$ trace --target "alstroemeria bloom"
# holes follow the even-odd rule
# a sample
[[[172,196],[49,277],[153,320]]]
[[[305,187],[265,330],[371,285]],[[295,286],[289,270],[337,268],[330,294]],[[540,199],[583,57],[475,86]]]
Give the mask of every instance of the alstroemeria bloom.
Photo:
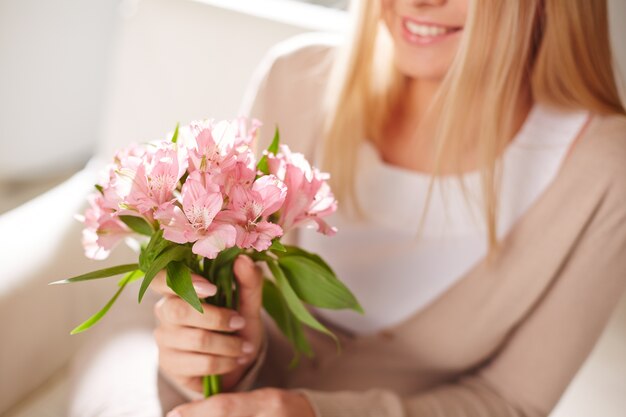
[[[249,149],[239,154],[235,162],[227,168],[221,170],[213,176],[214,181],[220,185],[222,193],[226,195],[230,194],[233,187],[240,186],[248,188],[252,185],[256,177],[256,161],[253,152]]]
[[[164,238],[171,241],[182,244],[190,242],[195,242],[192,248],[193,253],[212,259],[221,251],[235,245],[236,230],[232,225],[220,220],[223,200],[219,185],[215,184],[207,174],[195,170],[187,179],[181,190],[182,208],[175,203],[168,203],[161,207],[155,214],[155,218],[161,221],[161,227],[164,232]]]
[[[151,215],[153,211],[162,205],[174,200],[174,192],[180,179],[187,169],[186,164],[181,164],[179,160],[179,150],[172,148],[159,148],[149,158],[144,155],[144,162],[138,165],[135,172],[130,168],[126,167],[119,168],[118,177],[122,182],[130,183],[130,188],[125,191],[118,188],[118,192],[125,198],[125,206],[142,214]]]
[[[189,145],[189,168],[190,172],[197,170],[213,174],[221,172],[228,169],[234,164],[251,151],[249,147],[259,125],[258,121],[254,122],[249,132],[246,128],[246,123],[244,119],[237,119],[232,121],[225,120],[217,122],[210,120],[192,123],[183,134],[186,138],[185,143]]]
[[[288,190],[284,204],[280,211],[279,223],[285,232],[300,225],[315,224],[319,232],[328,235],[336,234],[336,228],[329,226],[322,218],[335,212],[337,208],[337,203],[327,183],[329,175],[311,167],[303,154],[291,152],[286,145],[280,145],[280,152],[276,155],[268,155],[269,172],[275,175],[284,182]]]
[[[88,197],[90,207],[85,211],[85,215],[77,218],[85,224],[82,234],[82,243],[85,250],[85,255],[91,259],[101,260],[107,258],[111,250],[122,240],[133,233],[114,213],[112,210],[106,207],[104,198],[99,194],[93,194]]]
[[[285,186],[275,175],[267,175],[259,178],[253,183],[251,188],[240,186],[234,186],[229,196],[230,200],[229,209],[223,213],[224,218],[233,223],[237,231],[236,245],[241,248],[253,248],[260,252],[269,248],[273,239],[282,236],[283,230],[279,225],[267,221],[268,217],[279,209],[284,203],[287,191]]]

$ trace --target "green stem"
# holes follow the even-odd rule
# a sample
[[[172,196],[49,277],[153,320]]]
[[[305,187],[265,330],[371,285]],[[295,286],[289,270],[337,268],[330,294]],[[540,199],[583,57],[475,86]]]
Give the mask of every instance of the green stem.
[[[204,398],[207,398],[211,396],[212,395],[211,390],[210,376],[204,376],[203,379],[203,386]]]
[[[203,275],[211,282],[217,286],[218,291],[214,296],[204,299],[207,303],[221,307],[225,307],[232,308],[224,299],[222,289],[220,284],[216,279],[215,272],[212,263],[216,261],[204,258],[201,263],[201,267],[203,271]],[[221,375],[205,375],[203,378],[203,390],[205,398],[218,394],[222,392],[222,380]],[[233,268],[232,262],[222,267]],[[228,285],[233,285],[229,283]]]
[[[219,375],[212,375],[210,376],[210,380],[211,390],[213,395],[221,393],[222,389],[221,388],[221,376]]]

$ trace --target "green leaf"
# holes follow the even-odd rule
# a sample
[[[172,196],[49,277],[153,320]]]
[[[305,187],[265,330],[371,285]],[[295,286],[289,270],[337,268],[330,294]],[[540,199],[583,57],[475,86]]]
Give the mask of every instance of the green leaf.
[[[179,261],[185,258],[189,252],[189,248],[185,246],[179,246],[177,245],[166,250],[155,259],[150,265],[146,272],[139,291],[138,300],[140,303],[151,282],[159,271],[167,267],[168,264],[173,261]]]
[[[263,295],[262,297],[264,309],[272,318],[278,327],[291,343],[294,350],[294,355],[290,367],[294,366],[298,363],[300,352],[309,357],[313,356],[313,352],[309,343],[304,334],[302,325],[291,312],[284,299],[280,291],[273,282],[266,278],[263,284]]]
[[[138,233],[143,235],[150,236],[154,233],[154,230],[150,224],[144,219],[140,217],[128,215],[119,215],[119,219],[124,223],[132,230]]]
[[[172,290],[184,300],[188,302],[192,307],[201,313],[203,313],[203,309],[201,303],[192,283],[191,272],[189,268],[184,263],[176,261],[172,261],[167,266],[166,283]]]
[[[282,294],[285,300],[287,305],[296,318],[303,323],[312,328],[330,336],[336,343],[339,348],[339,341],[335,335],[322,324],[310,313],[294,291],[290,285],[282,270],[276,261],[272,260],[267,262],[268,267],[276,279],[276,283]]]
[[[156,258],[167,249],[175,246],[175,244],[162,238],[164,230],[158,229],[152,236],[147,246],[141,252],[139,258],[139,266],[142,271],[147,271]]]
[[[268,148],[268,152],[273,154],[277,154],[278,152],[279,147],[280,137],[278,126],[276,126],[275,129],[275,133],[272,141],[269,147]]]
[[[268,153],[274,154],[278,153],[280,138],[278,127],[276,127],[274,136],[272,141],[270,145],[267,150]],[[263,155],[259,161],[257,165],[257,170],[267,175],[269,174],[269,168],[267,160],[267,155]]]
[[[49,285],[63,284],[82,281],[104,278],[109,277],[136,270],[138,268],[138,264],[125,264],[94,271],[67,279],[51,282]]]
[[[98,192],[102,195],[104,195],[104,190],[102,186],[98,184],[95,184],[94,186]]]
[[[305,257],[315,262],[328,271],[332,274],[336,275],[330,266],[318,255],[304,250],[296,246],[289,245],[285,245],[286,253],[275,253],[278,257],[287,256],[293,256],[291,255],[301,256]]]
[[[242,251],[241,249],[235,246],[224,250],[220,252],[216,258],[212,260],[211,265],[209,271],[209,277],[214,280],[216,279],[216,273],[218,269],[228,264],[231,264],[230,268],[232,269],[232,264],[236,258]]]
[[[318,263],[306,257],[293,255],[295,256],[283,256],[278,259],[278,263],[288,280],[291,286],[300,299],[314,306],[331,309],[341,309],[348,308],[363,314],[363,310],[355,297],[345,285],[338,280],[334,273],[325,268]]]
[[[125,283],[129,284],[140,279],[144,276],[144,272],[138,269],[137,270],[130,272],[126,275],[118,282],[118,286],[122,286]]]
[[[70,334],[74,335],[75,334],[82,332],[90,328],[94,325],[104,317],[104,315],[108,312],[130,280],[134,272],[126,275],[125,279],[122,280],[120,287],[114,295],[104,307],[99,311],[84,322],[72,330]]]
[[[177,141],[179,133],[179,127],[180,123],[177,123],[175,130],[171,139],[172,144],[173,143],[177,143]]]
[[[272,242],[270,248],[269,246],[269,250],[279,252],[286,252],[287,250],[278,239],[274,239]]]

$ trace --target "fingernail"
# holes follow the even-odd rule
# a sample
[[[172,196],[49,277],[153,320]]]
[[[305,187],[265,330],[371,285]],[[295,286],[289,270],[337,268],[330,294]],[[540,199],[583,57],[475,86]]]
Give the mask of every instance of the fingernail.
[[[177,410],[172,410],[165,416],[168,417],[182,417],[182,414]]]
[[[242,345],[242,352],[245,353],[252,353],[254,349],[254,345],[252,343],[245,341]]]
[[[229,325],[231,329],[239,329],[243,328],[245,324],[245,320],[243,317],[239,316],[233,316],[230,320]]]
[[[248,358],[244,356],[245,357],[240,357],[237,359],[237,363],[242,365],[248,362]]]
[[[202,298],[205,297],[214,295],[216,292],[216,287],[212,284],[204,280],[199,281],[192,281],[192,284],[198,296]]]
[[[251,258],[245,255],[240,255],[240,258],[242,258],[242,262],[244,262],[247,266],[252,267],[254,267],[254,263]]]

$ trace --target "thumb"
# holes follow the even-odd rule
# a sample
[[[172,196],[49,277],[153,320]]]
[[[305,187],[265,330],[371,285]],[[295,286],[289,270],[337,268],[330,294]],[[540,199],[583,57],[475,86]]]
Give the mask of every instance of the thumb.
[[[260,315],[260,311],[262,302],[262,296],[263,278],[261,268],[256,265],[249,256],[241,255],[235,260],[234,267],[234,273],[239,285],[239,311],[242,316],[247,319],[258,319]]]

